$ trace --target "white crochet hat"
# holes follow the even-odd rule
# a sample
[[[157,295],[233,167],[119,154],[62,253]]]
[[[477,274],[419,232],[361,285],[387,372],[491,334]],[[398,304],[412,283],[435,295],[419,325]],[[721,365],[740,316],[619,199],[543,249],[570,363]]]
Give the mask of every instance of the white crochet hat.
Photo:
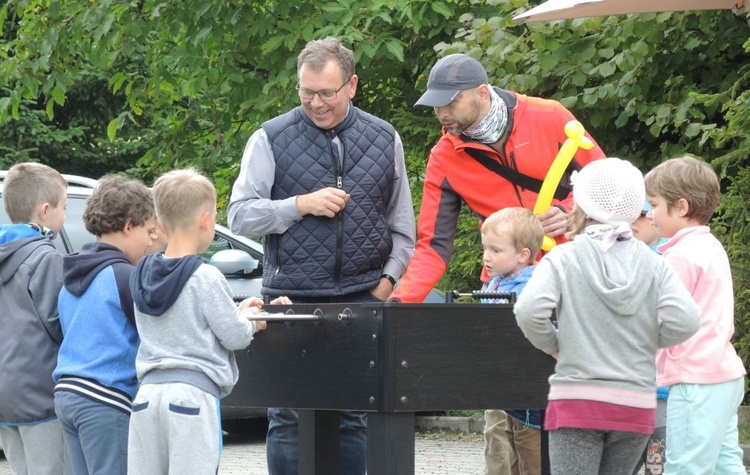
[[[620,222],[631,224],[640,216],[645,198],[645,186],[642,173],[629,162],[618,158],[605,158],[588,163],[574,178],[573,194],[575,203],[592,219],[604,224],[614,224]]]

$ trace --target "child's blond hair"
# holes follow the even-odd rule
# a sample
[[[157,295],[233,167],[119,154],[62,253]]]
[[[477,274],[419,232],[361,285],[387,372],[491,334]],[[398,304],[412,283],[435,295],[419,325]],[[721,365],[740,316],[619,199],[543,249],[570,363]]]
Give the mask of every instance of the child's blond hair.
[[[574,205],[572,210],[567,217],[567,230],[564,236],[569,240],[571,240],[585,229],[585,227],[594,222],[578,205]]]
[[[32,222],[37,206],[47,203],[56,208],[66,193],[67,182],[58,171],[44,164],[30,162],[17,164],[10,168],[3,182],[3,198],[5,211],[13,224]]]
[[[685,199],[688,204],[688,211],[684,217],[697,220],[701,224],[708,223],[720,201],[720,189],[718,177],[710,165],[690,156],[684,156],[665,161],[650,171],[645,177],[646,192],[649,197],[658,195],[663,197],[670,210],[675,206],[680,199]]]
[[[153,191],[157,218],[167,234],[177,229],[185,229],[193,225],[197,216],[204,211],[212,211],[216,205],[216,192],[214,186],[210,180],[194,168],[187,168],[168,172],[159,177],[153,187]]]
[[[482,234],[488,234],[492,233],[497,234],[501,232],[507,233],[511,238],[512,244],[515,249],[520,252],[524,249],[529,249],[532,261],[541,248],[544,237],[544,231],[540,221],[531,210],[518,207],[511,207],[499,210],[488,217],[484,222],[482,226]]]

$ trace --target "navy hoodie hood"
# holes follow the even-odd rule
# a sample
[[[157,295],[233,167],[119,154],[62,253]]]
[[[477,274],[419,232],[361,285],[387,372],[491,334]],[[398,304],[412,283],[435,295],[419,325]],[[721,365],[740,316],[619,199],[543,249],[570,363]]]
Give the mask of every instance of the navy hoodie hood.
[[[77,297],[82,297],[102,270],[111,266],[115,278],[117,291],[122,309],[130,320],[134,322],[134,310],[128,282],[131,273],[134,267],[122,251],[114,246],[100,242],[85,244],[78,253],[68,255],[63,258],[63,286],[71,294]]]
[[[205,262],[199,255],[190,255],[180,258],[165,258],[163,251],[146,256],[141,260],[130,278],[130,287],[137,310],[150,316],[161,316],[172,306],[179,296],[185,284],[193,274]]]
[[[99,242],[85,244],[79,252],[65,256],[63,262],[63,285],[73,295],[79,297],[84,294],[101,270],[109,266],[117,264],[125,264],[132,270],[132,264],[121,250],[114,246]]]

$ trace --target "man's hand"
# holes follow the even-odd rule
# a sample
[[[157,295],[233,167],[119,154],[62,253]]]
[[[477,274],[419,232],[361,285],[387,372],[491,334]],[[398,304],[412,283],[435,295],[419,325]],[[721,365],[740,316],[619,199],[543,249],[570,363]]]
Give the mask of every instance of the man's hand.
[[[345,207],[350,195],[344,191],[337,188],[329,187],[311,193],[297,196],[296,201],[297,210],[301,217],[310,214],[317,216],[324,216],[332,218]]]
[[[393,284],[386,278],[381,278],[377,286],[371,290],[371,294],[381,301],[386,301],[394,290]]]
[[[553,237],[564,234],[567,230],[567,219],[568,215],[559,208],[555,206],[551,206],[550,208],[538,216],[539,219],[547,236]]]

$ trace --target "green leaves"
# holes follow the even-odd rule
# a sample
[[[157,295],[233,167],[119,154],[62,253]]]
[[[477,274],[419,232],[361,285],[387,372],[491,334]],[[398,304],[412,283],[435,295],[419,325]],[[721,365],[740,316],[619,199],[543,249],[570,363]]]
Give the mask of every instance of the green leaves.
[[[557,99],[570,108],[608,154],[629,159],[645,171],[665,158],[690,153],[715,163],[724,179],[727,204],[720,219],[735,232],[726,242],[736,274],[750,281],[750,261],[740,247],[750,240],[738,214],[746,204],[747,172],[750,149],[750,27],[747,15],[737,16],[728,11],[645,14],[516,25],[510,19],[527,6],[527,0],[305,0],[290,2],[248,0],[141,1],[37,0],[6,2],[0,6],[0,145],[5,160],[56,160],[68,172],[106,171],[126,169],[147,181],[175,166],[197,165],[216,180],[217,189],[227,190],[233,179],[245,140],[262,122],[299,104],[294,90],[297,54],[309,40],[333,34],[354,50],[360,82],[355,104],[394,123],[405,144],[410,176],[417,203],[427,156],[440,131],[431,110],[411,107],[424,89],[429,70],[439,56],[456,52],[468,53],[483,62],[494,85],[532,95]],[[445,282],[450,288],[475,289],[479,257],[475,218],[463,215],[454,261]]]

